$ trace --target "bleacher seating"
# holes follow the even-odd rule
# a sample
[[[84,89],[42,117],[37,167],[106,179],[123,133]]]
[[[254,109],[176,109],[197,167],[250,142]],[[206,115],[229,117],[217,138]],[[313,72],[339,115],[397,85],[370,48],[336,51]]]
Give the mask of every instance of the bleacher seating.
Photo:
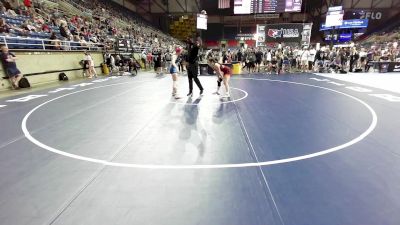
[[[117,38],[130,38],[135,46],[151,48],[156,47],[160,47],[165,48],[181,42],[151,26],[137,15],[120,5],[114,2],[105,0],[36,0],[34,6],[34,13],[26,8],[24,12],[13,8],[17,15],[4,12],[0,16],[10,28],[7,33],[0,33],[4,37],[0,41],[10,43],[9,48],[20,49],[43,49],[43,44],[48,44],[52,41],[50,39],[52,31],[60,41],[85,40],[89,45],[93,42],[99,42],[108,43],[107,47],[112,44]],[[81,49],[78,41],[69,47],[64,50],[77,50]],[[59,30],[62,23],[66,23],[67,27],[66,31],[67,35]],[[30,25],[35,27],[27,31],[25,21],[29,21]],[[36,21],[43,21],[49,29],[43,30],[42,24]],[[11,39],[7,37],[15,37]]]

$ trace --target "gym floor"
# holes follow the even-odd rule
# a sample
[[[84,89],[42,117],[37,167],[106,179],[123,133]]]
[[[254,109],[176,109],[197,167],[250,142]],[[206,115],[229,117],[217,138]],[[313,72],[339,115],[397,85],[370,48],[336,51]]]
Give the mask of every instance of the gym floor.
[[[399,94],[312,74],[270,75],[255,74],[232,76],[232,97],[226,100],[212,94],[216,88],[216,77],[200,76],[206,94],[201,98],[197,89],[193,98],[187,98],[187,77],[180,77],[179,88],[182,99],[171,99],[171,77],[142,73],[135,77],[115,77],[92,80],[0,99],[0,225],[36,225],[49,224],[72,225],[133,225],[345,225],[400,225],[400,139]]]

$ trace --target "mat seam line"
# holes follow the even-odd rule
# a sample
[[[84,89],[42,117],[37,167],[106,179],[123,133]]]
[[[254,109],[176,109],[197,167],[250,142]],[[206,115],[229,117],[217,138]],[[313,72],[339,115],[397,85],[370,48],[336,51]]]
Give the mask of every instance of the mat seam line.
[[[249,148],[253,154],[251,154],[254,159],[258,164],[259,162],[258,158],[250,139],[242,118],[239,112],[237,104],[234,102],[236,114],[240,123],[240,126],[245,136],[246,142]],[[282,225],[286,225],[285,224],[282,217],[278,207],[276,203],[275,199],[270,188],[269,183],[263,171],[262,170],[261,166],[258,166],[259,171],[260,171],[263,178],[265,184],[267,188],[272,201],[279,218]]]
[[[51,220],[48,224],[51,225],[55,223],[60,217],[71,205],[86,189],[90,185],[95,181],[108,166],[107,165],[103,165],[93,176],[71,199]],[[152,121],[154,117],[158,115],[162,109],[161,109],[151,117],[151,118],[137,133],[132,136],[126,144],[122,147],[113,155],[107,160],[109,161],[115,159],[121,151],[125,149],[134,138],[137,137],[142,130]],[[134,90],[136,89],[132,89],[130,90]],[[148,82],[143,82],[146,83]]]

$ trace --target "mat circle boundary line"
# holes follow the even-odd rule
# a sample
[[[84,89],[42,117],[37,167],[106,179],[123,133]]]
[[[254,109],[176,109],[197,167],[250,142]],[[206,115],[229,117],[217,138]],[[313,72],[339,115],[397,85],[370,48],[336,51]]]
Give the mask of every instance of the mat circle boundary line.
[[[125,84],[130,82],[126,82],[101,86],[82,90],[63,95],[47,101],[37,106],[27,113],[23,119],[21,124],[21,128],[26,138],[31,142],[39,147],[51,152],[67,157],[75,159],[108,166],[119,167],[143,169],[165,169],[169,170],[196,169],[216,169],[239,168],[243,168],[265,166],[287,163],[309,159],[335,152],[351,146],[363,140],[376,128],[378,121],[378,116],[372,107],[362,100],[349,94],[328,88],[314,85],[296,82],[278,80],[254,78],[235,78],[235,80],[243,79],[248,80],[255,80],[285,83],[307,86],[326,90],[346,96],[360,103],[368,109],[372,116],[372,120],[369,127],[362,134],[348,142],[341,145],[309,154],[293,157],[256,163],[219,164],[197,165],[169,165],[147,164],[136,164],[112,162],[78,155],[62,151],[46,145],[37,140],[32,136],[27,128],[27,122],[29,118],[36,110],[45,105],[58,99],[74,94],[100,88]]]

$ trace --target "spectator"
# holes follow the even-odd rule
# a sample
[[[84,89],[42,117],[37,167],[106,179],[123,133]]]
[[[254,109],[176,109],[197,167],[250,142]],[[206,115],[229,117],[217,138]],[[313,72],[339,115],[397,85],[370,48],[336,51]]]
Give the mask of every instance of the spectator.
[[[357,61],[359,58],[359,54],[355,47],[353,47],[350,51],[350,67],[349,72],[353,72],[353,70],[356,65]]]
[[[304,50],[301,55],[301,68],[302,72],[308,72],[308,64],[310,52],[309,52],[308,48],[304,48]]]
[[[167,72],[170,67],[172,63],[171,60],[172,62],[172,55],[168,49],[164,56],[165,62],[165,66],[163,66],[167,69],[165,69]]]
[[[309,50],[308,63],[308,69],[309,71],[313,70],[314,65],[313,65],[315,61],[316,53],[317,53],[315,49],[313,48],[311,48],[310,52]]]
[[[53,40],[49,43],[51,44],[50,49],[59,50],[61,50],[61,42],[57,37],[55,32],[52,32],[51,37],[50,35],[50,40]]]
[[[16,17],[18,14],[12,9],[8,9],[6,15],[9,16]]]
[[[17,68],[16,63],[17,57],[12,53],[10,53],[7,47],[3,45],[4,46],[1,46],[2,55],[1,56],[2,62],[6,73],[9,79],[11,84],[14,89],[18,89],[19,88],[18,85],[19,81],[22,77],[22,75],[19,69]]]
[[[158,74],[162,73],[162,67],[161,50],[159,49],[155,49],[153,52],[154,68],[157,75],[160,75]]]
[[[148,51],[147,58],[147,64],[150,69],[153,65],[153,62],[152,64],[153,60],[153,56],[150,51],[149,53]]]
[[[255,54],[256,62],[256,68],[258,71],[259,73],[260,71],[261,66],[263,55],[263,51],[262,53],[261,49],[258,49]]]
[[[1,1],[1,2],[5,9],[7,12],[7,10],[12,8],[9,2],[4,0]]]
[[[7,10],[5,6],[1,6],[0,10],[0,14],[5,14],[3,15],[7,14]]]
[[[255,73],[256,71],[256,57],[254,49],[253,49],[249,52],[248,57],[248,65],[249,73]]]
[[[367,62],[367,52],[366,52],[365,48],[361,48],[361,50],[359,54],[360,58],[360,68],[361,68],[365,70]]]
[[[379,60],[381,62],[389,62],[390,60],[389,53],[386,51],[385,50]]]
[[[131,12],[117,4],[102,0],[83,1],[79,0],[71,0],[92,10],[93,19],[89,20],[78,16],[69,17],[62,14],[63,13],[53,11],[45,5],[31,0],[16,0],[8,1],[2,0],[4,6],[1,10],[9,16],[18,16],[13,9],[17,11],[19,15],[31,15],[33,20],[26,21],[22,27],[11,27],[19,32],[19,35],[29,35],[29,31],[41,31],[50,33],[54,30],[51,26],[57,26],[60,30],[61,37],[67,40],[72,40],[74,35],[84,36],[86,42],[100,43],[106,47],[111,47],[114,40],[108,34],[113,35],[119,38],[131,38],[136,45],[143,46],[150,48],[159,47],[166,49],[178,42],[178,41],[148,26],[131,15]]]
[[[129,69],[129,73],[131,73],[133,75],[137,75],[138,73],[138,68],[140,68],[140,66],[137,61],[136,59],[131,58],[129,61],[129,65],[128,63]],[[133,73],[134,72],[136,73]]]
[[[112,72],[112,65],[113,57],[110,53],[106,52],[104,56],[105,62],[105,63],[107,66],[110,72],[111,70]]]
[[[82,49],[88,49],[88,42],[86,42],[86,40],[82,37],[76,36],[78,37],[78,41],[80,44],[81,47],[82,45]]]
[[[46,24],[44,23],[43,22],[41,29],[43,32],[50,33],[51,31],[50,27]]]
[[[65,21],[64,22],[60,22],[60,32],[61,36],[68,40],[71,40],[72,39],[71,34],[69,30]]]
[[[0,18],[0,33],[9,33],[11,28],[11,26],[7,24],[4,18]]]
[[[347,58],[348,60],[347,54],[345,49],[341,49],[339,53],[340,57],[341,65],[342,70],[345,70],[347,66]]]
[[[10,2],[9,3],[10,8],[16,9],[17,8],[20,6],[20,1],[18,0],[9,0],[6,2]]]
[[[85,51],[85,55],[84,60],[87,66],[86,68],[87,68],[86,72],[88,76],[88,78],[92,79],[94,75],[95,78],[97,78],[97,74],[95,69],[94,66],[94,62],[93,58],[92,58],[90,53]]]
[[[394,55],[395,61],[396,62],[400,62],[400,50],[396,50]]]
[[[29,8],[30,7],[32,7],[32,4],[30,0],[24,0],[24,5]]]
[[[26,30],[27,31],[31,31],[36,32],[36,27],[31,24],[29,20],[25,20],[23,24],[22,23],[21,28]]]

